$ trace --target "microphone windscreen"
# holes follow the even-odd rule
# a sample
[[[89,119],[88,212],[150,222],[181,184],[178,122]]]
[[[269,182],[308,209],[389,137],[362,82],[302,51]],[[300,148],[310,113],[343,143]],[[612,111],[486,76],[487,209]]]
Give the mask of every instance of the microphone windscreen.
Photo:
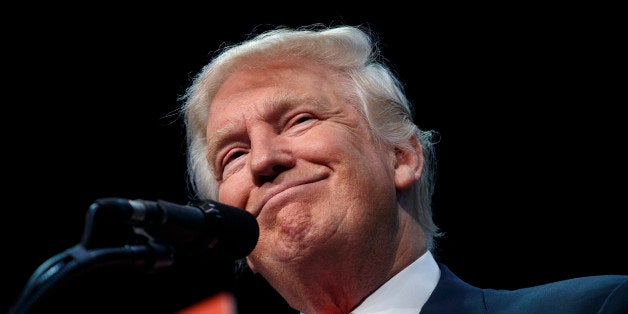
[[[252,252],[256,245],[259,237],[259,226],[254,216],[245,210],[211,200],[203,202],[199,207],[206,213],[207,225],[209,230],[215,230],[213,239],[209,239],[207,244],[213,251],[229,259],[238,259],[243,258]]]

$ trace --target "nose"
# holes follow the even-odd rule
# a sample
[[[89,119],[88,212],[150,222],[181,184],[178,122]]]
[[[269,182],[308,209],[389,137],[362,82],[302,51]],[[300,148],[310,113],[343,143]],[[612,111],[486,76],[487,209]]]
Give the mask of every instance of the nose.
[[[259,186],[267,182],[271,182],[281,173],[294,167],[296,160],[292,153],[292,148],[289,140],[273,132],[265,132],[261,131],[256,133],[255,140],[251,140],[250,163],[251,171],[255,184]]]

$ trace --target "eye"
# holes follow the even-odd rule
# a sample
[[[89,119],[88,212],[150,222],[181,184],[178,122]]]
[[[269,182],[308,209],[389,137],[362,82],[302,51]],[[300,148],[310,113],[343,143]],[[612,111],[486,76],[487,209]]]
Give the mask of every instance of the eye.
[[[233,150],[227,154],[223,160],[223,166],[224,166],[233,161],[237,159],[245,154],[245,152],[240,150]]]
[[[297,126],[302,127],[303,127],[316,120],[314,115],[307,113],[301,113],[291,118],[286,125],[286,129],[289,129]]]
[[[297,124],[305,122],[313,118],[314,117],[312,117],[308,115],[301,115],[303,116],[299,116],[297,120],[296,118],[295,124]]]
[[[234,173],[240,170],[245,164],[245,157],[248,151],[244,148],[236,147],[228,151],[218,159],[219,163],[216,169],[216,173],[219,181],[224,179],[228,177]]]

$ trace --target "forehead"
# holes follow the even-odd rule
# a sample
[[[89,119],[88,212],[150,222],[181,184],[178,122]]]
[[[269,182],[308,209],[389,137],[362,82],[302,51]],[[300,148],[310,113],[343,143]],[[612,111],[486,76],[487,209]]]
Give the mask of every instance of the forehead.
[[[247,67],[240,68],[233,72],[225,79],[215,95],[209,108],[209,122],[218,122],[221,117],[230,113],[249,114],[256,110],[273,111],[300,104],[327,104],[336,103],[337,98],[346,98],[350,88],[346,88],[348,80],[346,76],[330,67],[316,63],[310,60],[298,61],[289,61],[284,60],[267,64],[263,66]]]
[[[275,123],[286,113],[296,110],[305,110],[323,117],[342,116],[347,115],[349,111],[354,111],[358,108],[347,109],[354,106],[357,98],[350,96],[355,94],[349,83],[348,77],[333,68],[316,64],[310,61],[305,63],[291,62],[279,62],[263,67],[253,67],[241,68],[231,74],[224,82],[216,94],[209,109],[209,115],[206,124],[207,139],[210,153],[218,146],[230,140],[236,134],[240,134],[254,123]]]

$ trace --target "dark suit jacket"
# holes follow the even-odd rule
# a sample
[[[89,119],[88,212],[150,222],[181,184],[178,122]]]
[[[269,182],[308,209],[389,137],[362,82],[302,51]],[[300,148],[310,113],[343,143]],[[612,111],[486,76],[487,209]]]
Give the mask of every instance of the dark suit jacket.
[[[620,275],[607,275],[576,278],[522,289],[510,290],[483,289],[467,284],[450,271],[445,265],[439,264],[441,271],[441,277],[435,289],[420,313],[426,314],[435,313],[465,313],[552,313],[567,313],[571,314],[584,313],[603,313],[628,314],[628,276]]]

